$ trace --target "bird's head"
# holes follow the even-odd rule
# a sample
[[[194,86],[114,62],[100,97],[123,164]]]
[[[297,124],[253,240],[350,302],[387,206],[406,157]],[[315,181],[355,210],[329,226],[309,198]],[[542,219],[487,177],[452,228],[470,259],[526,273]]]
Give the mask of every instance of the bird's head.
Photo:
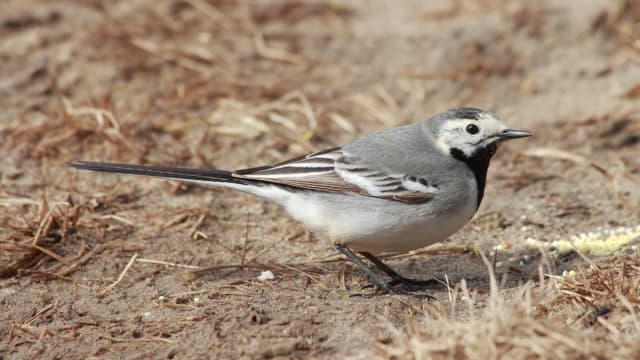
[[[489,159],[495,152],[499,144],[506,140],[531,136],[530,132],[508,128],[496,115],[491,112],[472,108],[464,107],[449,110],[434,116],[424,124],[426,131],[431,135],[439,149],[446,154],[450,154],[457,158],[473,158],[480,155]]]

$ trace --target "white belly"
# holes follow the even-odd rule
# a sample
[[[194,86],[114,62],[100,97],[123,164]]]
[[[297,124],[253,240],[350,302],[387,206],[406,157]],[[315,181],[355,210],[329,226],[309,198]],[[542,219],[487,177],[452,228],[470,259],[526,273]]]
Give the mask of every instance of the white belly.
[[[381,227],[377,224],[369,225],[369,230],[373,232],[369,236],[363,237],[357,236],[351,237],[345,236],[343,243],[347,245],[354,250],[376,253],[389,252],[406,252],[433,244],[444,240],[457,231],[473,217],[474,210],[469,212],[459,213],[454,216],[450,215],[442,216],[427,216],[390,227]],[[366,227],[366,223],[355,224],[360,230]],[[340,237],[332,237],[335,241],[339,241]],[[351,229],[339,229],[348,231]]]
[[[326,237],[335,244],[344,244],[357,251],[365,251],[373,253],[390,252],[405,252],[441,241],[453,234],[469,221],[476,211],[475,195],[466,197],[446,212],[434,211],[433,203],[419,204],[409,204],[363,196],[355,195],[347,204],[340,195],[333,194],[305,196],[304,199],[293,197],[284,203],[285,208],[292,216],[306,225],[310,230]]]

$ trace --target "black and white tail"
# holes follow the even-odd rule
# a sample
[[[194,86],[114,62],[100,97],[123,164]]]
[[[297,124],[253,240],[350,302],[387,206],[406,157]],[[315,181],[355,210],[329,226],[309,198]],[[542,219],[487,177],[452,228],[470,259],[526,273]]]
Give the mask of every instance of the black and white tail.
[[[76,161],[70,165],[77,169],[111,173],[145,176],[201,183],[208,183],[217,184],[224,186],[226,182],[227,186],[232,184],[241,185],[247,185],[247,181],[242,179],[234,178],[231,171],[204,169],[198,169],[156,166],[133,165],[129,164],[111,163],[98,162]]]

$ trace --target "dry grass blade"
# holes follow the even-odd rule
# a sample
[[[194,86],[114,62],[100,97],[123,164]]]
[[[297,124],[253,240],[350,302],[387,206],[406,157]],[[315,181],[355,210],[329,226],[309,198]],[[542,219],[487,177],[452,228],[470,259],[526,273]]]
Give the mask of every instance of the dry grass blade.
[[[22,205],[31,205],[42,206],[42,202],[39,202],[29,198],[3,198],[1,199],[0,200],[0,205],[7,207],[11,206]]]
[[[53,308],[53,304],[49,304],[46,306],[31,317],[23,322],[23,325],[29,325],[36,320],[41,317],[46,313]]]
[[[427,248],[413,251],[407,253],[399,254],[384,254],[380,257],[388,259],[400,259],[404,258],[417,256],[422,255],[431,255],[454,254],[459,254],[468,253],[472,251],[471,247],[465,246],[452,246],[448,247]]]
[[[302,57],[288,52],[280,49],[273,48],[267,47],[265,42],[264,37],[260,32],[256,32],[253,38],[256,51],[259,55],[267,59],[288,63],[298,65],[305,64],[307,61]]]
[[[120,129],[119,123],[113,114],[113,113],[107,110],[90,107],[73,107],[71,103],[66,97],[62,99],[65,111],[68,115],[75,116],[80,116],[89,115],[93,116],[100,129],[103,129],[105,126],[105,118],[107,119],[115,131],[119,133]]]
[[[170,344],[175,343],[172,340],[159,337],[136,339],[117,338],[106,335],[100,335],[101,338],[107,339],[113,342],[120,343],[139,343],[156,342],[160,342]]]
[[[247,263],[245,264],[227,264],[207,267],[198,269],[199,270],[194,271],[194,274],[199,274],[218,271],[218,270],[233,269],[237,269],[244,268],[262,270],[276,270],[282,268],[277,264],[273,264],[251,263]]]
[[[98,126],[96,131],[125,146],[129,150],[133,150],[135,147],[122,135],[119,122],[114,114],[109,110],[93,107],[74,107],[67,98],[61,98],[65,113],[69,119],[79,118],[85,116],[90,116],[94,118]],[[68,129],[64,127],[62,128],[67,131],[53,139],[49,136],[42,141],[38,143],[38,148],[44,151],[49,148],[54,147],[69,138],[78,133],[79,129],[76,128]],[[105,120],[106,118],[110,126],[105,126]]]
[[[3,206],[38,205],[36,222],[28,223],[22,228],[17,227],[13,230],[24,234],[26,238],[32,236],[32,238],[18,241],[0,242],[0,256],[3,260],[0,266],[0,277],[12,276],[18,273],[27,271],[32,267],[40,263],[43,255],[53,259],[62,265],[71,265],[68,261],[56,253],[52,246],[64,244],[69,228],[69,203],[59,201],[50,204],[43,193],[42,201],[38,202],[19,198],[9,198],[4,200]]]
[[[123,270],[115,281],[103,289],[99,291],[96,295],[99,297],[104,297],[106,294],[108,292],[120,283],[124,277],[135,261],[138,256],[138,253],[135,253],[130,259],[129,261]]]
[[[295,272],[301,274],[314,282],[318,283],[320,281],[307,272],[301,270],[281,263],[280,265],[285,268]]]
[[[52,251],[36,244],[29,245],[39,251],[56,260],[65,265],[69,266],[70,264],[63,258]]]
[[[96,219],[105,220],[114,220],[123,224],[130,226],[136,226],[134,222],[123,217],[116,215],[111,214],[109,215],[97,216]]]
[[[314,150],[314,146],[310,143],[308,134],[313,132],[317,124],[316,116],[308,99],[300,91],[292,91],[273,101],[256,106],[246,104],[231,100],[222,101],[220,105],[209,117],[208,122],[214,125],[213,133],[244,138],[252,138],[264,133],[281,138],[284,143],[289,143],[293,152],[310,152]],[[306,122],[307,126],[300,123]]]
[[[206,213],[202,213],[204,214],[201,214],[188,231],[188,236],[191,238],[195,238],[196,233],[204,220],[206,216]]]
[[[147,259],[143,259],[139,258],[141,259],[136,259],[136,262],[145,263],[155,264],[162,265],[170,267],[181,268],[196,270],[201,270],[202,268],[198,266],[182,264],[163,261],[159,260]]]
[[[627,300],[629,295],[597,295],[597,289],[609,286],[594,282],[594,278],[607,279],[616,279],[618,288],[624,288],[618,275],[621,264],[599,263],[599,269],[594,269],[580,281],[591,281],[576,291],[562,290],[566,287],[574,287],[575,282],[559,277],[551,287],[542,284],[527,288],[525,293],[527,301],[505,302],[504,292],[492,291],[488,301],[497,306],[489,306],[479,316],[473,315],[473,306],[469,309],[464,321],[452,320],[453,315],[430,317],[413,327],[408,339],[399,331],[391,343],[376,343],[377,350],[384,358],[439,359],[468,359],[483,358],[506,359],[528,359],[534,357],[566,359],[599,358],[617,358],[634,359],[640,355],[640,344],[636,339],[640,335],[639,306]],[[595,316],[589,326],[594,326],[588,331],[583,331],[584,320],[592,317],[592,304],[583,303],[585,291],[594,294],[593,298],[608,299],[611,317]],[[565,326],[567,312],[583,314],[578,321]],[[637,274],[628,274],[623,283],[633,282]],[[491,263],[485,259],[486,266],[491,272]],[[454,302],[461,292],[453,292]],[[638,259],[623,261],[637,263]],[[468,292],[462,298],[469,298]],[[621,323],[629,324],[621,328]],[[636,288],[635,298],[639,295]],[[492,279],[492,289],[495,283]]]
[[[61,277],[65,277],[71,274],[76,271],[84,264],[96,256],[101,252],[110,246],[106,244],[100,244],[93,248],[78,260],[67,268],[63,270],[58,271],[55,275]]]
[[[364,113],[369,115],[373,118],[379,121],[386,126],[393,126],[397,124],[398,120],[396,116],[392,110],[388,106],[380,105],[385,102],[378,101],[375,97],[362,94],[358,94],[351,96],[350,101],[360,108]]]

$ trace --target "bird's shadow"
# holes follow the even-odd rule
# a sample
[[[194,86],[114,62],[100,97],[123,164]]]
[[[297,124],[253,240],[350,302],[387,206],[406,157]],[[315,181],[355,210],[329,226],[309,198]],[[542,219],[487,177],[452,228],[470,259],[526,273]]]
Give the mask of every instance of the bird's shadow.
[[[443,254],[415,257],[398,261],[387,261],[389,265],[404,276],[417,279],[425,279],[434,278],[444,281],[448,286],[453,287],[464,279],[469,288],[490,289],[490,270],[493,272],[500,288],[514,288],[530,281],[540,281],[540,273],[552,275],[561,275],[564,271],[572,269],[577,265],[586,261],[576,253],[572,252],[556,257],[541,253],[535,249],[528,249],[523,251],[498,254],[494,257],[486,257],[488,264],[483,259],[481,255],[471,252],[460,254]],[[433,289],[439,286],[435,285],[428,288]]]
[[[385,263],[405,277],[419,280],[438,279],[440,283],[422,287],[424,291],[432,292],[454,287],[464,279],[468,288],[489,290],[490,286],[490,267],[501,289],[515,288],[529,281],[538,282],[541,273],[553,275],[559,275],[586,261],[573,251],[556,258],[542,253],[535,249],[526,249],[516,252],[504,252],[492,257],[486,257],[489,267],[480,254],[473,252],[417,256],[396,260],[385,260]],[[342,286],[340,276],[346,273],[351,279],[349,288],[356,290],[367,289],[370,284],[365,274],[345,259],[344,265],[338,262],[311,266],[302,266],[290,269],[288,278],[307,277],[323,278],[324,287],[337,289]],[[200,280],[216,282],[234,282],[255,279],[260,272],[260,269],[249,267],[199,272],[195,274]],[[356,284],[361,284],[358,289]]]

